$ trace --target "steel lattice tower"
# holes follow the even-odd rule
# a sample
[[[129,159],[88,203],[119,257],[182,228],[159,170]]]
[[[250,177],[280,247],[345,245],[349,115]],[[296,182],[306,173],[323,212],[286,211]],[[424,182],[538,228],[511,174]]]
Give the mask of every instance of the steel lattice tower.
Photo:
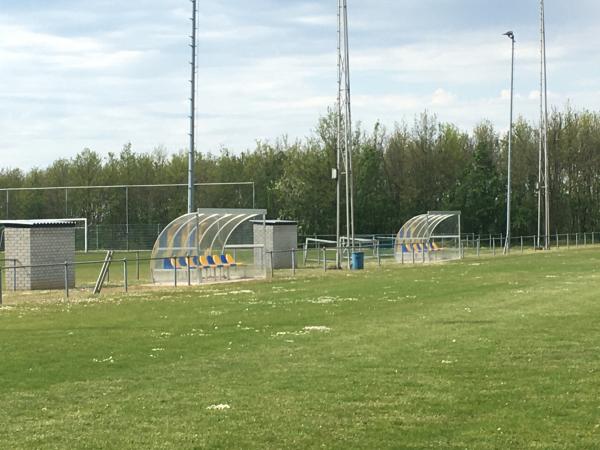
[[[546,37],[545,26],[545,11],[544,0],[540,0],[540,117],[539,140],[539,159],[538,182],[538,222],[537,237],[538,247],[542,247],[542,216],[544,219],[544,235],[543,246],[545,250],[549,249],[550,241],[550,212],[548,158],[548,145],[547,138],[548,116],[547,89]]]
[[[345,199],[346,219],[344,247],[347,252],[351,251],[354,245],[354,213],[353,190],[352,149],[352,123],[349,54],[348,21],[347,0],[338,0],[338,73],[337,124],[337,225],[336,229],[337,243],[336,261],[337,267],[341,269],[342,225],[342,203],[341,198],[343,188],[345,191]]]

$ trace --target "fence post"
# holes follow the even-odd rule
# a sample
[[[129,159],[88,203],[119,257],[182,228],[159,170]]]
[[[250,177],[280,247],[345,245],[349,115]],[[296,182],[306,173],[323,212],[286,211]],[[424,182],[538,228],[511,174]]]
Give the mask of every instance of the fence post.
[[[270,256],[269,261],[270,259],[270,270],[271,280],[273,279],[274,275],[274,271],[273,256],[273,252],[271,251],[269,252],[268,252]]]
[[[401,260],[401,264],[404,265],[404,247],[402,243],[400,246]]]
[[[578,247],[578,233],[576,233],[575,238],[575,246]]]
[[[521,252],[523,255],[524,250],[524,246],[523,237],[522,235],[520,238],[520,244]]]
[[[595,244],[594,232],[591,233],[592,239],[592,245],[596,245]]]
[[[139,251],[136,251],[136,278],[139,282],[140,278],[140,264],[139,255]]]
[[[64,266],[64,286],[65,294],[66,298],[69,298],[69,294],[68,277],[68,263],[69,262],[65,261]]]
[[[292,275],[295,276],[296,264],[296,249],[292,249],[291,252],[292,271]]]
[[[492,241],[493,252],[493,256],[496,256],[495,240],[495,237]]]
[[[3,269],[4,268],[0,267],[0,306],[2,305],[3,301],[3,279],[2,281],[3,275]]]
[[[128,290],[128,275],[127,258],[123,259],[123,267],[124,285],[124,289],[127,294]]]
[[[322,250],[323,254],[323,265],[324,271],[327,271],[327,258],[326,249],[324,246]],[[320,258],[320,254],[319,252],[319,256]]]
[[[477,256],[479,259],[480,255],[480,238],[478,238],[477,241]]]
[[[174,287],[177,287],[177,259],[175,258],[173,258],[174,262],[173,266],[174,278]]]
[[[587,245],[587,233],[584,233],[584,246]]]
[[[415,255],[414,246],[411,245],[412,253],[412,263],[414,266],[415,262]]]
[[[378,242],[377,247],[377,257],[378,265],[380,268],[381,264],[381,258],[379,244]]]
[[[186,257],[187,276],[187,285],[190,286],[191,286],[191,275],[190,260],[190,256]]]
[[[351,246],[347,247],[347,265],[348,269],[352,269],[352,252],[354,251],[354,247],[349,247]]]

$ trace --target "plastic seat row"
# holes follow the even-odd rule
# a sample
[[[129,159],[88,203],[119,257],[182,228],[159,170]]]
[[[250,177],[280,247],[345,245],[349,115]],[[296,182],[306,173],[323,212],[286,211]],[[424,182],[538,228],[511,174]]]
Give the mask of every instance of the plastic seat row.
[[[169,270],[190,268],[193,269],[210,269],[236,267],[239,265],[230,254],[223,254],[219,255],[186,256],[180,257],[164,258],[163,263],[163,269],[167,269]]]
[[[442,249],[434,242],[426,244],[402,244],[402,253],[412,253],[413,251],[416,253],[427,252],[431,251],[432,252],[440,251]]]

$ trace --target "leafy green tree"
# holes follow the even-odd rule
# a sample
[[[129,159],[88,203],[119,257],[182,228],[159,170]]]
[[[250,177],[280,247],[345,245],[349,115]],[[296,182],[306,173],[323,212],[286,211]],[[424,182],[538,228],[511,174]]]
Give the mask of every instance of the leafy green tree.
[[[476,233],[498,233],[502,231],[505,204],[504,186],[497,170],[498,152],[498,137],[490,123],[484,122],[475,128],[472,143],[473,152],[472,161],[466,168],[462,177],[456,186],[453,198],[453,204],[462,211],[463,229]]]

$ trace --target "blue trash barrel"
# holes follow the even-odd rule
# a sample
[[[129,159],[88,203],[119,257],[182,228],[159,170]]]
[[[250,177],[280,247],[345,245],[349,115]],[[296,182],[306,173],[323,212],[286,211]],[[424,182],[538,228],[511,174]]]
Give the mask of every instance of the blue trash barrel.
[[[352,270],[363,270],[364,268],[364,252],[353,252],[351,256]]]

